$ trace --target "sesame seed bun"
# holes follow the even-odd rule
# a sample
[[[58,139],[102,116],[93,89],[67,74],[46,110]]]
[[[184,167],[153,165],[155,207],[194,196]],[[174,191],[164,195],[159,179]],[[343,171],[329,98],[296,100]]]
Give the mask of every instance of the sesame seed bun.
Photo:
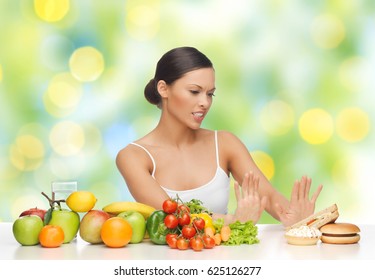
[[[359,227],[353,224],[347,223],[329,223],[331,224],[327,224],[320,228],[321,234],[322,232],[321,240],[323,243],[336,244],[352,244],[357,243],[360,239],[360,235],[358,234],[360,231]]]

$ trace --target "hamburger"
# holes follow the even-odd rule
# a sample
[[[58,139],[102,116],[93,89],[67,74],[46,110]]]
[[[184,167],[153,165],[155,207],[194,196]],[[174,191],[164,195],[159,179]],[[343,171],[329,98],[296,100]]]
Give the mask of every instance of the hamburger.
[[[322,243],[337,244],[352,244],[356,243],[360,240],[360,236],[359,234],[360,230],[359,227],[353,224],[349,223],[330,223],[332,224],[327,224],[321,227],[320,230],[322,234],[321,239]]]
[[[337,205],[334,204],[302,220],[287,228],[286,229],[285,238],[287,239],[287,243],[293,245],[316,245],[321,238],[321,233],[319,229],[323,226],[329,223],[334,223],[339,216]]]

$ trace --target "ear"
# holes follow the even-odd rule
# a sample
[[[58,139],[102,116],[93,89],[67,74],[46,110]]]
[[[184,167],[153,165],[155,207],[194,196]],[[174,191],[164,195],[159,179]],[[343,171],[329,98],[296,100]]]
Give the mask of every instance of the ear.
[[[165,81],[163,80],[159,80],[157,84],[157,90],[161,96],[163,98],[167,98],[168,96],[168,87]]]

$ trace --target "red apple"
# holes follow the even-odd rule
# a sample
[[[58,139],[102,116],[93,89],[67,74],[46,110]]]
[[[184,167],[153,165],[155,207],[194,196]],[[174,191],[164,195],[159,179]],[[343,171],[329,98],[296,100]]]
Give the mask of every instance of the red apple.
[[[19,217],[32,215],[36,215],[40,217],[42,220],[43,221],[44,221],[44,217],[47,211],[43,209],[40,209],[36,207],[35,208],[31,208],[22,212]]]
[[[111,217],[111,215],[104,211],[100,210],[89,210],[83,217],[80,224],[80,229],[79,233],[81,238],[85,241],[92,244],[98,244],[103,242],[101,238],[100,232],[103,224],[105,221]]]

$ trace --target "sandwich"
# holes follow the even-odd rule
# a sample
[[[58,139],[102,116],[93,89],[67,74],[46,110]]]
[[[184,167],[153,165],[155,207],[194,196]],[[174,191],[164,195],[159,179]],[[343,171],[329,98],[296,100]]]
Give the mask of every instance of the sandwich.
[[[337,244],[352,244],[357,243],[360,239],[360,235],[358,234],[360,231],[359,227],[353,224],[347,223],[333,223],[331,224],[327,224],[321,227],[320,230],[322,234],[321,239],[322,243]]]
[[[323,226],[329,223],[334,223],[339,216],[339,214],[338,209],[336,204],[331,205],[331,206],[324,209],[294,224],[285,230],[289,230],[295,228],[299,228],[303,226],[313,227],[314,228],[319,229]]]

